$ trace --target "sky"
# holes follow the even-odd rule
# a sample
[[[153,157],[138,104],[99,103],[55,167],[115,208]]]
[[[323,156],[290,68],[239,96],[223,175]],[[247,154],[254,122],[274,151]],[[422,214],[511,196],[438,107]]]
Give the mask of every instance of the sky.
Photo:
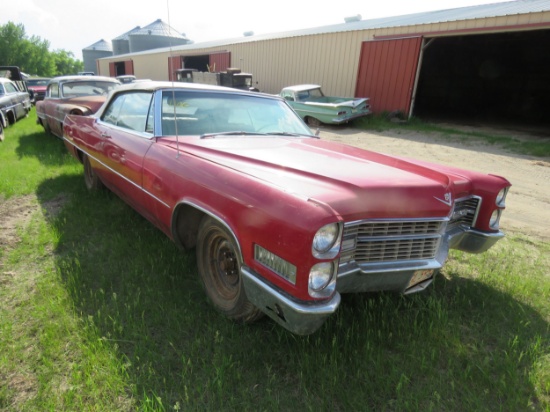
[[[341,1],[319,0],[280,0],[267,2],[260,0],[105,0],[79,1],[71,0],[1,0],[0,26],[8,23],[23,24],[27,37],[37,36],[50,42],[50,51],[62,49],[73,53],[76,59],[82,60],[82,49],[103,39],[109,41],[131,30],[137,26],[144,27],[161,18],[175,30],[196,43],[242,37],[244,32],[252,31],[256,34],[267,34],[344,23],[344,18],[360,15],[363,20],[422,12],[500,2],[496,0],[347,0]]]

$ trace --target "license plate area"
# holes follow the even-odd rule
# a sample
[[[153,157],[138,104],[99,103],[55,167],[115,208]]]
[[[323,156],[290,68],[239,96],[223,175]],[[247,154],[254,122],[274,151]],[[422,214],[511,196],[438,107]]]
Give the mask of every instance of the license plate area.
[[[434,270],[432,269],[430,270],[418,270],[414,272],[412,277],[408,284],[407,289],[416,285],[422,282],[431,278],[434,274]]]

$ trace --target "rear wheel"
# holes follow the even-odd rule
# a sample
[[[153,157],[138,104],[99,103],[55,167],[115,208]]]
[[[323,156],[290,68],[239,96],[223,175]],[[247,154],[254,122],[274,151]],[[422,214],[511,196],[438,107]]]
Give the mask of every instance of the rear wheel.
[[[86,154],[83,154],[82,160],[84,167],[84,178],[86,186],[90,190],[94,191],[102,189],[104,187],[102,182],[93,169],[90,163],[89,158]]]
[[[318,119],[311,117],[307,117],[307,124],[312,127],[318,127],[322,124],[321,123]]]
[[[245,293],[241,273],[241,257],[236,243],[225,227],[215,220],[207,216],[202,221],[199,230],[197,245],[197,264],[202,283],[206,293],[213,305],[222,313],[229,318],[241,322],[251,322],[263,316],[262,312],[249,301]]]
[[[4,129],[1,119],[0,120],[0,142],[4,140]]]

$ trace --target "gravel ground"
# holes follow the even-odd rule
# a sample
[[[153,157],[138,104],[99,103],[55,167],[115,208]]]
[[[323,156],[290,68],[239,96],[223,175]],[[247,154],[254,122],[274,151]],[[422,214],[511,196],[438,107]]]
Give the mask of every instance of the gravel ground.
[[[504,232],[516,233],[534,237],[546,241],[550,241],[550,158],[540,158],[512,153],[496,145],[492,145],[470,138],[465,141],[442,136],[437,133],[423,133],[398,130],[382,132],[365,132],[349,127],[321,127],[320,138],[336,141],[378,152],[407,157],[474,170],[485,173],[503,176],[513,184],[507,198],[506,209],[501,220],[501,227]],[[475,128],[476,131],[511,136],[521,139],[534,139],[547,137],[505,130]],[[457,125],[452,125],[452,129],[457,129]]]

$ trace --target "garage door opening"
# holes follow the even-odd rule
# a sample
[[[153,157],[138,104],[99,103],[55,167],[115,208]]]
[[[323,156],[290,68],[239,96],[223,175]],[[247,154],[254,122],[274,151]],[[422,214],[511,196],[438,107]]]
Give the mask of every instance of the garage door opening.
[[[418,84],[413,115],[429,120],[466,120],[489,123],[550,126],[550,54],[547,49],[550,42],[550,30],[538,30],[534,31],[435,38],[425,49]]]
[[[190,69],[195,69],[198,71],[202,71],[204,72],[209,71],[208,69],[210,61],[209,55],[200,55],[196,56],[184,56],[184,67]]]

